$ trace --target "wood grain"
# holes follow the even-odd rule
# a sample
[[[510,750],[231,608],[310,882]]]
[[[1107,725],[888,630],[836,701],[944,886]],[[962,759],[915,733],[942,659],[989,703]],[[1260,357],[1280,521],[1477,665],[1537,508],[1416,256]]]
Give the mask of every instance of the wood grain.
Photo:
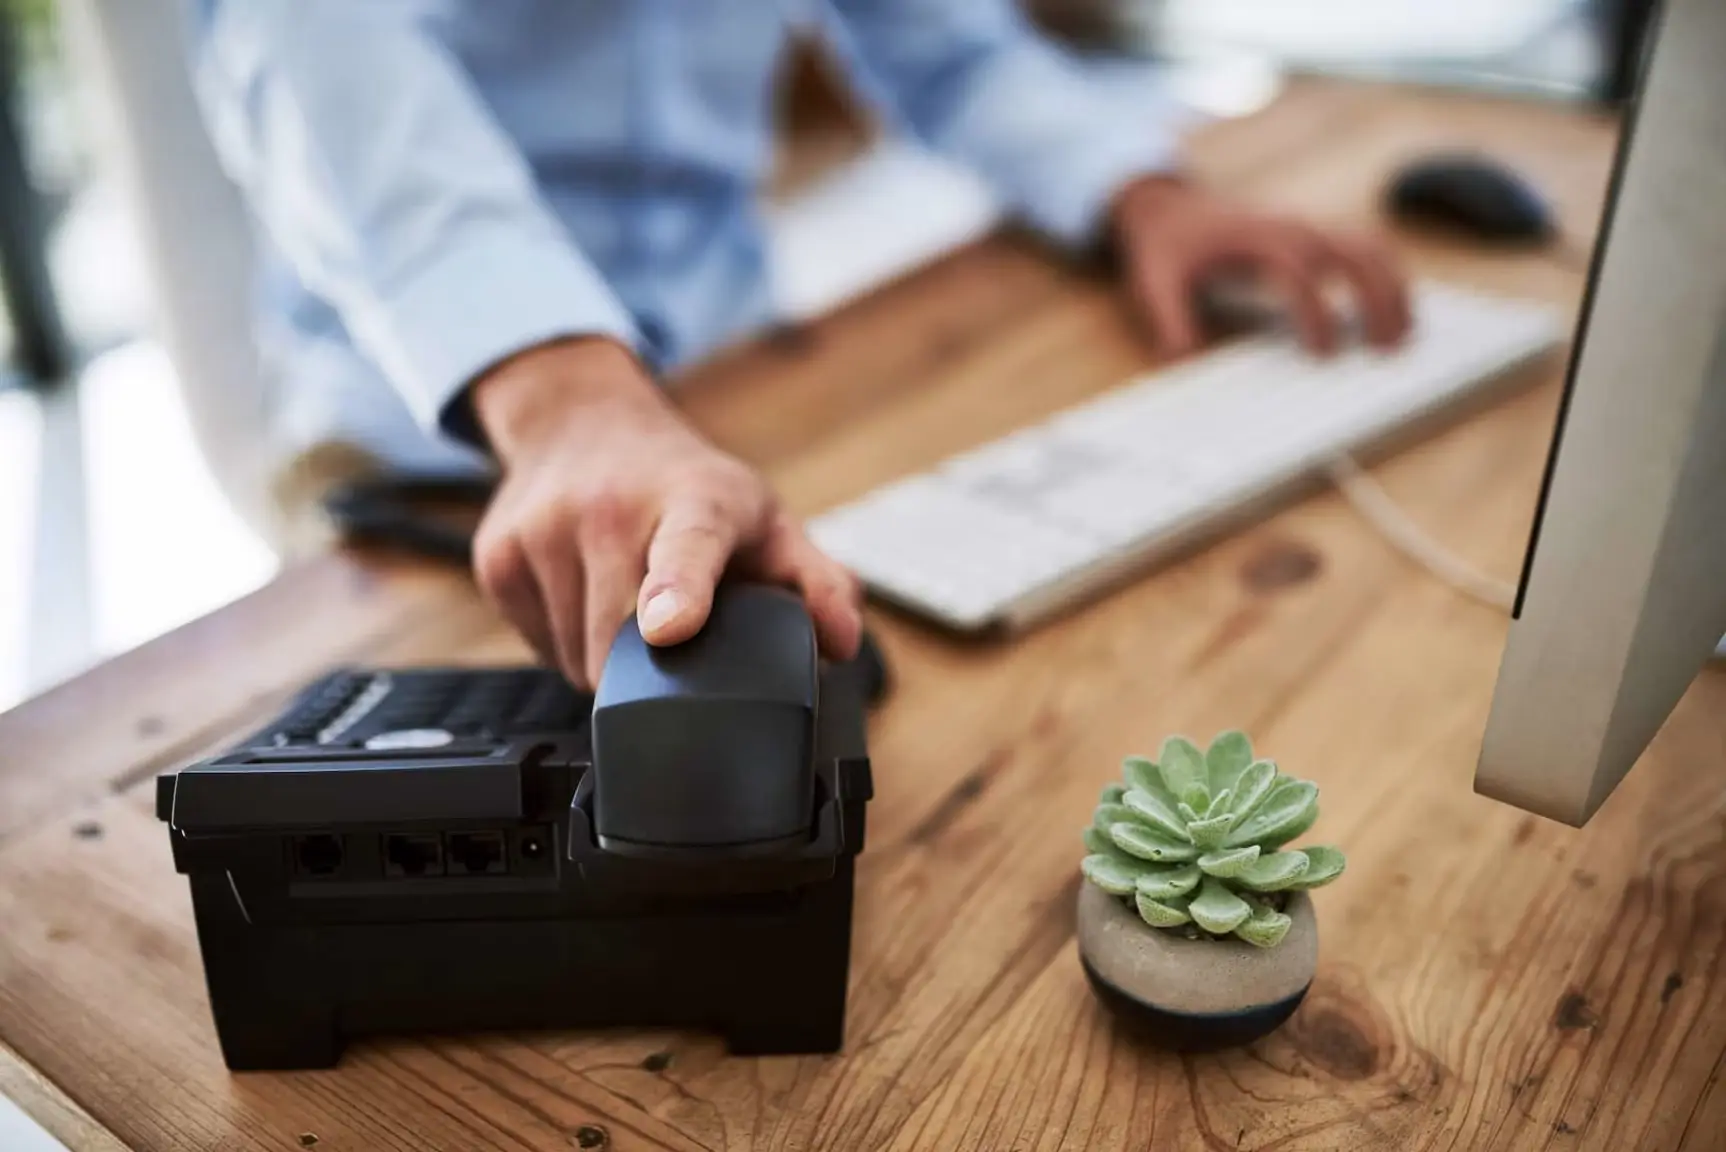
[[[277,706],[300,683],[436,613],[462,580],[458,575],[426,567],[334,555],[296,567],[229,608],[187,624],[0,715],[0,843],[69,803],[170,766],[219,734],[223,722],[238,714],[255,715]],[[317,629],[302,626],[310,613],[317,613]]]
[[[897,692],[870,728],[878,788],[859,880],[847,1050],[832,1059],[731,1060],[706,1036],[637,1033],[482,1036],[363,1044],[333,1073],[229,1076],[214,1047],[186,893],[149,806],[148,769],[164,752],[112,731],[84,745],[111,758],[64,785],[45,783],[47,744],[0,776],[41,814],[0,845],[0,1037],[132,1148],[337,1149],[623,1148],[701,1150],[1276,1149],[1717,1150],[1726,1127],[1726,791],[1726,676],[1702,678],[1634,775],[1586,830],[1570,831],[1476,796],[1469,787],[1506,621],[1417,572],[1331,495],[1320,495],[1012,644],[955,641],[886,611],[873,621],[897,673]],[[1079,827],[1123,754],[1235,724],[1324,792],[1320,835],[1349,849],[1351,872],[1318,896],[1324,952],[1314,993],[1286,1029],[1243,1052],[1184,1060],[1141,1049],[1118,1031],[1086,989],[1071,937]],[[797,510],[808,512],[1117,382],[1157,359],[1135,337],[1110,289],[1014,240],[990,240],[790,340],[740,352],[685,381],[685,406],[712,434],[767,469]],[[383,663],[523,658],[464,582],[394,574],[366,586],[326,577],[319,593],[237,606],[205,627],[270,648],[247,692],[219,683],[235,650],[216,638],[67,689],[44,719],[8,717],[18,731],[67,731],[82,692],[124,715],[177,687],[176,749],[219,738],[336,653]],[[1553,175],[1574,228],[1592,228],[1611,141],[1608,127],[1541,108],[1305,83],[1271,113],[1209,133],[1199,163],[1257,200],[1364,222],[1387,159],[1436,143],[1490,143]],[[1374,471],[1399,504],[1482,567],[1510,576],[1519,564],[1557,401],[1556,360],[1496,407],[1397,455]],[[1576,273],[1535,257],[1463,258],[1403,239],[1417,268],[1574,304]],[[313,611],[335,626],[277,634]]]
[[[124,1147],[111,1133],[5,1045],[0,1043],[0,1098],[14,1104],[39,1127],[73,1152],[124,1152]]]

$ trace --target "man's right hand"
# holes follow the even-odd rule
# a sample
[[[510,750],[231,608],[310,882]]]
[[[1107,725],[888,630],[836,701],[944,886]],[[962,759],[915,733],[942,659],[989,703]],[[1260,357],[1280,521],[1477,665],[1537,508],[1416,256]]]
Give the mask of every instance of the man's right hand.
[[[691,638],[707,620],[716,584],[726,572],[793,587],[803,595],[825,654],[842,660],[855,654],[861,634],[860,592],[852,575],[814,546],[755,471],[709,443],[687,424],[627,349],[607,339],[581,339],[539,346],[508,360],[477,381],[470,393],[474,411],[503,467],[503,481],[475,537],[475,572],[483,590],[534,649],[578,686],[595,686],[616,632],[633,611],[648,643],[665,646]]]

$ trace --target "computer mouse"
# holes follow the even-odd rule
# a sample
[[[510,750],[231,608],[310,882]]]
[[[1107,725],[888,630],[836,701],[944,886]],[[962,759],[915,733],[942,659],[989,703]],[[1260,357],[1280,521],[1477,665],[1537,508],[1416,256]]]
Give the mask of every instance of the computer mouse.
[[[1489,242],[1527,244],[1548,241],[1556,231],[1552,210],[1541,193],[1526,179],[1493,159],[1471,154],[1449,154],[1428,157],[1403,167],[1388,184],[1385,195],[1387,211],[1404,222],[1443,227]]]
[[[721,584],[703,629],[684,644],[657,647],[646,644],[633,617],[624,624],[612,646],[595,691],[591,722],[594,830],[603,848],[673,851],[762,850],[807,841],[814,816],[814,767],[820,664],[814,627],[800,596],[777,587],[743,582]]]

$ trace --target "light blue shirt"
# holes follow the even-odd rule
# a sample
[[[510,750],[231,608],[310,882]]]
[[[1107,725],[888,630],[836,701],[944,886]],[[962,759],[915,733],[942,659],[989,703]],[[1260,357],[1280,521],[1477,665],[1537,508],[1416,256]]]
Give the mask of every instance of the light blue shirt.
[[[349,436],[409,466],[449,463],[465,385],[509,354],[560,335],[605,334],[626,342],[657,372],[671,372],[774,316],[757,191],[772,162],[776,71],[803,13],[783,0],[193,0],[193,80],[219,155],[255,216],[261,260],[260,335],[292,437]],[[1062,246],[1077,248],[1098,238],[1107,201],[1127,179],[1173,165],[1174,134],[1104,94],[1069,58],[1026,25],[1013,0],[809,0],[823,37],[888,126],[982,174],[1009,212]]]

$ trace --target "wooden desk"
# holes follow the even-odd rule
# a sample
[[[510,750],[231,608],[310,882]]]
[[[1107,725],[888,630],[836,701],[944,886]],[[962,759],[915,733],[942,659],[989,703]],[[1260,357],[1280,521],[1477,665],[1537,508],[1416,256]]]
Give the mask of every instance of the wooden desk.
[[[1588,831],[1568,831],[1472,795],[1471,775],[1506,622],[1406,564],[1332,496],[1322,495],[1010,648],[954,644],[887,615],[876,620],[901,684],[872,729],[879,788],[860,876],[849,1045],[838,1059],[728,1060],[709,1039],[679,1035],[473,1037],[360,1046],[337,1072],[231,1077],[219,1063],[186,895],[150,806],[150,777],[261,718],[297,684],[335,661],[511,660],[523,654],[455,575],[330,558],[0,719],[0,1083],[79,1146],[166,1149],[939,1149],[1719,1149],[1726,1138],[1726,793],[1726,677],[1704,677],[1635,774]],[[1177,730],[1203,735],[1237,724],[1324,791],[1324,830],[1352,853],[1351,873],[1320,896],[1324,960],[1310,1000],[1286,1029],[1248,1051],[1188,1061],[1140,1051],[1121,1039],[1085,989],[1071,932],[1079,830],[1120,757]],[[691,383],[688,408],[719,440],[763,466],[807,512],[1114,383],[1148,362],[1109,293],[1004,240],[982,244],[790,341],[730,356]],[[1215,129],[1199,145],[1204,167],[1263,203],[1364,222],[1388,165],[1438,144],[1477,143],[1513,157],[1562,194],[1573,233],[1594,229],[1613,128],[1547,107],[1310,84],[1260,118]],[[1556,361],[1513,399],[1378,469],[1392,493],[1422,521],[1484,566],[1509,575],[1518,565],[1557,399]],[[1579,275],[1536,257],[1488,257],[1409,242],[1408,257],[1422,271],[1575,303]]]

